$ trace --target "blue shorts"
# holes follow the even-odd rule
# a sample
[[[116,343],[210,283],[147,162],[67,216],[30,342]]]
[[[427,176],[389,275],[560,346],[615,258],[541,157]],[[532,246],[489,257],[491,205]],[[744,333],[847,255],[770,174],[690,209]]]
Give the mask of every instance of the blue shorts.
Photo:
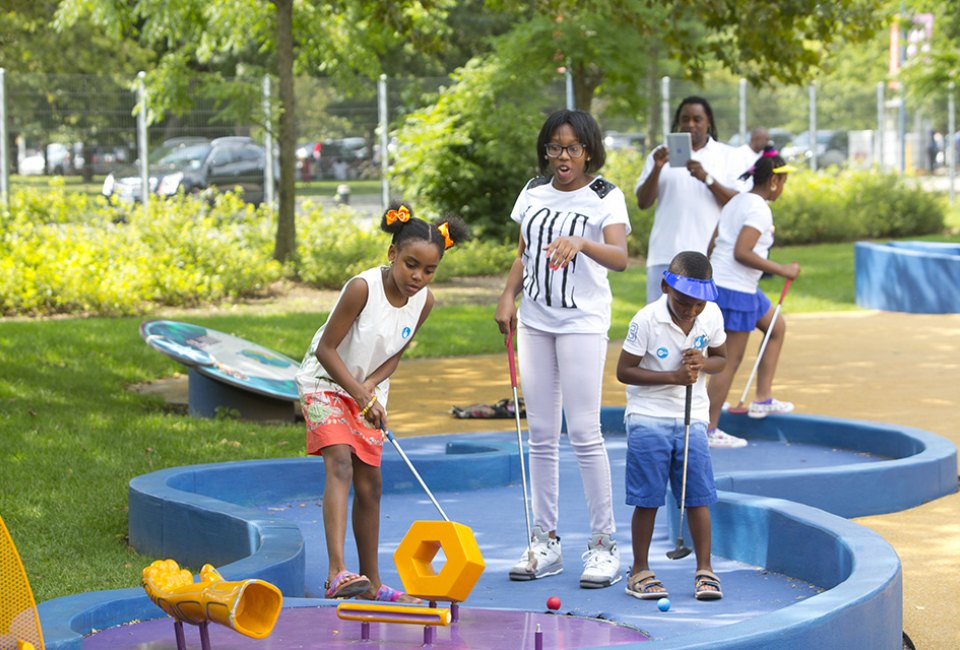
[[[683,419],[667,418],[656,418],[632,414],[627,416],[626,505],[644,508],[657,508],[665,504],[666,486],[669,479],[678,506],[681,499],[684,445],[684,428]],[[714,481],[711,459],[706,436],[706,422],[695,420],[690,424],[686,489],[686,507],[708,506],[718,502]]]
[[[769,310],[772,303],[759,288],[753,294],[727,289],[717,286],[718,294],[716,303],[720,309],[724,319],[724,329],[728,331],[740,331],[750,332],[755,329],[757,323]]]

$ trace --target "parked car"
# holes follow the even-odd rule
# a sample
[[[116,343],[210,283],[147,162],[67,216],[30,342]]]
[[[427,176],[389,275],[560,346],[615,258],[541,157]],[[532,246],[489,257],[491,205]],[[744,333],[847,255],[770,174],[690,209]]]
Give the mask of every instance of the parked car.
[[[817,155],[817,167],[821,169],[832,166],[843,167],[847,163],[849,147],[847,131],[818,130],[816,134],[815,150]],[[813,149],[810,143],[810,131],[804,131],[795,137],[781,152],[784,159],[795,164],[809,165],[813,155]]]
[[[43,175],[45,168],[45,160],[42,152],[32,149],[26,149],[23,153],[23,155],[18,157],[17,164],[17,172],[21,175]]]
[[[341,138],[324,140],[321,144],[320,155],[320,167],[322,177],[343,180],[350,178],[356,178],[360,173],[362,166],[370,159],[366,139],[359,136]]]
[[[263,201],[265,181],[265,156],[263,147],[248,137],[230,136],[210,140],[192,137],[167,140],[150,154],[148,168],[150,192],[159,196],[170,196],[180,193],[197,193],[208,188],[217,188],[225,192],[240,187],[244,201],[258,205]],[[134,202],[142,199],[139,167],[131,165],[107,175],[101,192],[108,197],[116,196],[121,202]]]
[[[768,129],[769,138],[773,145],[777,150],[782,152],[785,147],[795,138],[794,134],[785,129],[775,127]],[[738,132],[729,138],[728,144],[734,147],[738,147],[744,144]]]
[[[625,133],[614,131],[608,131],[604,137],[604,147],[608,150],[632,150],[646,156],[646,138],[645,134],[639,133]]]

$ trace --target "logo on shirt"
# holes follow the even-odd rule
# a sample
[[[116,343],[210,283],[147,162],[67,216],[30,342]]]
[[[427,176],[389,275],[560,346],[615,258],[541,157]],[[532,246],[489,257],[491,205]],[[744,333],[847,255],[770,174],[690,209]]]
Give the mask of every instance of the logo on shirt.
[[[410,327],[404,327],[401,332],[401,335],[403,339],[407,339],[411,334],[411,330],[412,331]]]
[[[702,351],[706,346],[709,339],[706,335],[698,335],[694,340],[694,348]]]
[[[638,329],[638,325],[632,322],[629,327],[627,338],[626,341],[632,342],[636,341]]]
[[[661,347],[656,350],[656,354],[659,359],[664,359],[668,356],[669,352],[667,348],[665,347]]]

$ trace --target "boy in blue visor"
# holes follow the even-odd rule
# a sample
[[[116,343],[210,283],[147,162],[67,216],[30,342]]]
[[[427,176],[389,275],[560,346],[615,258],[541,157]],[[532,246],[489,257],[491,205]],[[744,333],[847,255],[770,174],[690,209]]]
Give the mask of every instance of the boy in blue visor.
[[[706,431],[710,413],[704,374],[720,373],[726,362],[726,337],[721,313],[715,302],[717,292],[708,258],[699,252],[683,251],[675,256],[661,280],[662,296],[639,311],[631,321],[617,368],[617,379],[627,385],[626,423],[628,446],[626,465],[626,503],[633,506],[632,527],[633,562],[625,593],[640,599],[656,600],[669,594],[650,568],[648,558],[657,509],[664,504],[668,480],[678,504],[682,492],[685,430],[684,422],[686,386],[692,385],[691,418],[687,448],[686,507],[696,557],[695,596],[699,601],[723,598],[719,578],[712,572],[710,507],[717,499]]]

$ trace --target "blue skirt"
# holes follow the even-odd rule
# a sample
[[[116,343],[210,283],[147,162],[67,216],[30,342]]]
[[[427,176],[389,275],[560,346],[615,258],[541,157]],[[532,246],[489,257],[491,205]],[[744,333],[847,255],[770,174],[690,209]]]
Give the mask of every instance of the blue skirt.
[[[765,315],[770,308],[772,303],[759,288],[753,294],[731,290],[718,286],[718,296],[716,302],[722,313],[724,320],[724,328],[728,331],[744,331],[749,332],[754,330],[758,321]]]

